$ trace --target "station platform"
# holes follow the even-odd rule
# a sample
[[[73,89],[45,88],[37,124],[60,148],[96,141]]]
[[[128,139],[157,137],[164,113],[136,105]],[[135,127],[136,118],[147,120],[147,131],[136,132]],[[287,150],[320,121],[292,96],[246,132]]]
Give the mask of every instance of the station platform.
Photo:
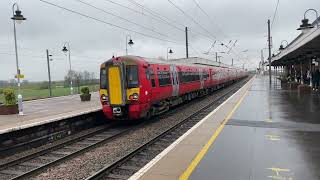
[[[24,109],[24,116],[14,115],[0,115],[0,134],[2,134],[27,128],[45,124],[48,123],[65,119],[84,114],[101,110],[101,106],[98,92],[93,92],[91,96],[91,101],[85,102],[81,102],[79,95],[73,95],[57,97],[35,100],[30,101],[26,101],[23,103]]]
[[[228,180],[232,179],[243,180],[255,179],[262,180],[293,180],[297,179],[320,180],[320,98],[319,94],[302,94],[295,90],[281,88],[281,83],[274,79],[270,86],[268,77],[257,75],[252,79],[236,93],[161,153],[138,172],[131,177],[131,179],[154,179],[189,179],[193,180],[206,179]]]

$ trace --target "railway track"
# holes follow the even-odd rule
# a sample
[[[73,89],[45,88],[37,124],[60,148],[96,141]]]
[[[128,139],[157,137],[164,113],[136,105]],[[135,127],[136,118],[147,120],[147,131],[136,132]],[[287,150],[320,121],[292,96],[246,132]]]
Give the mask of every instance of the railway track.
[[[118,158],[115,162],[106,166],[94,174],[87,178],[87,180],[108,179],[127,179],[140,169],[157,155],[160,153],[182,135],[191,128],[208,114],[214,110],[218,106],[214,106],[221,103],[232,93],[239,89],[242,86],[237,83],[234,87],[229,90],[222,95],[218,97],[212,102],[206,106],[197,111],[191,115],[185,118],[177,124],[162,133],[149,141],[141,145],[135,149],[123,156]],[[242,84],[242,80],[240,83]]]
[[[101,144],[111,140],[117,137],[131,129],[130,127],[118,127],[114,124],[109,124],[111,125],[107,125],[95,128],[94,131],[85,134],[81,136],[62,143],[36,152],[31,154],[0,165],[0,179],[18,179],[25,178],[31,175],[41,171],[49,167],[57,164],[75,156],[85,152]]]

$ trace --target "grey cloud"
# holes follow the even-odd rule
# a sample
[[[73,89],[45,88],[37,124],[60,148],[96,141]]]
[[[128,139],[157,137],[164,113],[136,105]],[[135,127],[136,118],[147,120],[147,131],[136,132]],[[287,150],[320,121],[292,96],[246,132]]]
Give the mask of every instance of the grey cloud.
[[[185,57],[184,40],[184,32],[183,32],[150,18],[147,12],[125,0],[113,0],[136,10],[138,13],[132,12],[103,0],[82,0],[110,12],[117,14],[134,22],[152,28],[157,31],[168,35],[170,40],[178,41],[179,44],[168,43],[145,37],[128,31],[115,28],[59,9],[36,0],[18,0],[21,11],[29,19],[17,28],[21,68],[28,79],[33,80],[47,80],[45,49],[49,49],[53,56],[54,60],[52,64],[53,80],[62,79],[68,68],[68,61],[61,51],[62,46],[65,41],[69,41],[71,45],[73,68],[77,70],[88,70],[98,73],[99,64],[113,55],[111,54],[121,55],[125,54],[125,36],[129,33],[136,44],[128,49],[131,54],[149,57],[166,57],[166,47],[173,47],[174,53],[169,57],[174,58]],[[259,50],[266,46],[267,19],[271,18],[276,4],[276,0],[262,0],[258,1],[250,0],[226,0],[222,1],[202,0],[197,0],[201,6],[211,17],[213,24],[200,11],[191,0],[171,0],[189,14],[220,40],[227,43],[231,40],[238,40],[235,50],[237,54],[224,55],[223,62],[230,64],[232,58],[246,62],[248,68],[255,68],[260,58]],[[299,32],[295,30],[299,24],[305,10],[314,7],[320,7],[320,1],[316,0],[299,1],[295,0],[280,0],[279,10],[273,29],[273,40],[275,48],[280,45],[281,40],[285,39],[289,41],[296,37]],[[214,60],[214,56],[207,56],[202,53],[207,51],[213,41],[200,35],[196,35],[191,32],[200,32],[207,34],[173,7],[165,0],[134,0],[176,22],[178,27],[183,28],[180,24],[187,25],[191,31],[190,36],[190,53],[194,56],[206,57]],[[0,79],[7,79],[12,78],[15,71],[15,59],[13,55],[7,55],[14,52],[11,13],[11,6],[14,1],[4,0],[0,2]],[[162,37],[152,32],[116,18],[72,0],[47,0],[49,1],[124,27],[155,36]],[[216,45],[213,51],[226,51],[226,48]],[[250,50],[245,54],[240,52],[246,49]],[[310,20],[314,16],[310,13]]]

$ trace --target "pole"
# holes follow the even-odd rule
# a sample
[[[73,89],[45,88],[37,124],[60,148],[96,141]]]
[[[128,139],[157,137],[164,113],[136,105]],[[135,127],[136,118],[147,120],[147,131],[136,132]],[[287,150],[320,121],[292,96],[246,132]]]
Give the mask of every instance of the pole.
[[[46,50],[47,60],[48,73],[49,83],[49,95],[51,98],[52,94],[51,81],[50,64],[49,53],[48,49]]]
[[[16,61],[17,78],[18,84],[18,103],[19,115],[24,115],[23,110],[23,98],[21,94],[21,90],[20,73],[19,64],[18,55],[17,44],[16,31],[16,27],[15,20],[13,20],[14,32],[15,51]],[[19,5],[15,4],[14,3],[12,7],[13,17],[14,15],[14,7]]]
[[[69,43],[68,42],[69,53],[68,58],[69,56],[69,66],[70,74],[72,72],[71,59],[71,52]],[[72,77],[71,75],[70,84],[70,91],[72,95],[73,93],[73,86]]]
[[[268,61],[269,65],[269,84],[271,85],[272,80],[271,77],[271,36],[270,23],[270,19],[268,19],[268,41],[269,55]]]
[[[304,84],[303,79],[303,72],[302,59],[300,62],[300,84]]]
[[[185,31],[186,41],[186,58],[189,58],[188,47],[188,29],[189,28],[185,27]]]
[[[261,49],[261,60],[262,66],[261,67],[262,71],[262,75],[264,75],[265,68],[264,67],[264,62],[263,49]]]
[[[128,41],[127,38],[128,36],[126,34],[126,55],[128,55],[128,50],[127,45]]]
[[[219,53],[215,52],[216,60],[217,63],[218,61],[218,54]]]
[[[232,57],[232,62],[231,66],[233,66],[233,59]]]

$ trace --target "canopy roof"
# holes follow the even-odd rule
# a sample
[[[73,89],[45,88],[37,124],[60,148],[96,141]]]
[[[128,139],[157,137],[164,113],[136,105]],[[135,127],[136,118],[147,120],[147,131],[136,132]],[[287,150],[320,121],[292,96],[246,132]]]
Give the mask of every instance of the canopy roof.
[[[317,59],[319,60],[320,56],[320,18],[319,18],[311,24],[315,27],[309,29],[303,30],[301,34],[297,37],[283,50],[282,50],[277,54],[272,57],[271,61],[271,65],[280,65],[293,64],[293,63],[302,61],[306,60]]]

